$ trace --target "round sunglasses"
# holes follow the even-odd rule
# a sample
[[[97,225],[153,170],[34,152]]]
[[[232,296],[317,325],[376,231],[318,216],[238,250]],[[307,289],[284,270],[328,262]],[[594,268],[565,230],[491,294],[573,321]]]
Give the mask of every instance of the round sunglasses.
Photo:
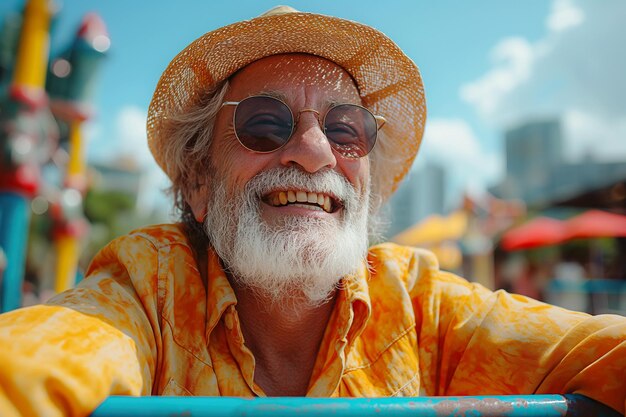
[[[343,157],[350,158],[360,158],[366,156],[373,148],[376,142],[378,131],[385,123],[385,119],[381,116],[376,116],[366,108],[355,104],[340,104],[330,107],[321,120],[319,111],[307,108],[299,110],[296,119],[290,107],[280,99],[270,96],[258,95],[248,97],[238,102],[225,101],[221,106],[235,106],[233,118],[235,134],[241,145],[251,151],[262,153],[274,152],[284,146],[290,140],[302,112],[311,112],[315,114],[322,129],[332,148]]]

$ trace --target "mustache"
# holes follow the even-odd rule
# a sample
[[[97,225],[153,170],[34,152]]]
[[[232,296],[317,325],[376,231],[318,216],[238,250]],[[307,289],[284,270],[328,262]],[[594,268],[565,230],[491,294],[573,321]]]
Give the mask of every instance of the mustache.
[[[281,167],[271,169],[260,173],[253,177],[247,184],[245,188],[245,194],[248,198],[252,198],[258,203],[263,196],[274,191],[289,189],[296,189],[311,192],[324,193],[334,196],[348,210],[352,210],[359,201],[359,195],[353,186],[346,177],[331,169],[327,169],[312,173],[305,172],[298,168],[292,166],[283,168]]]

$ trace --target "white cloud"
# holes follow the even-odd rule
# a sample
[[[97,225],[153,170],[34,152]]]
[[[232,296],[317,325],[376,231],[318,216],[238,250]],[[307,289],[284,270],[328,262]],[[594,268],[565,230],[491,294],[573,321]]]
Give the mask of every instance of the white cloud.
[[[600,115],[592,115],[572,108],[563,114],[563,128],[568,145],[564,156],[566,160],[573,161],[580,160],[589,157],[601,160],[612,160],[619,159],[626,160],[626,114],[620,118],[605,118]]]
[[[93,144],[95,149],[91,153],[92,159],[102,163],[119,164],[135,166],[143,172],[141,191],[138,197],[138,210],[148,213],[156,208],[167,206],[168,197],[162,192],[169,184],[169,180],[155,162],[150,152],[147,142],[146,125],[147,113],[144,109],[134,106],[124,106],[117,114],[115,118],[113,133],[109,134],[103,132],[98,128],[99,135]],[[110,137],[102,137],[102,135],[110,135]]]
[[[89,159],[100,163],[117,162],[123,159],[131,159],[139,168],[147,165],[151,159],[146,137],[146,112],[137,106],[125,106],[118,111],[110,128],[106,129],[109,125],[103,126],[103,122],[89,123],[85,132],[90,139],[89,150]]]
[[[586,2],[575,0],[555,0],[546,22],[548,31],[542,39],[532,43],[525,39],[515,38],[504,39],[492,49],[493,66],[486,74],[462,87],[460,93],[462,98],[474,106],[487,123],[499,129],[503,129],[528,119],[547,116],[562,117],[567,147],[566,156],[570,159],[586,154],[601,160],[626,160],[626,129],[624,125],[624,98],[626,94],[626,84],[623,80],[626,73],[626,55],[623,51],[626,37],[626,2],[622,0],[606,0],[595,2]]]
[[[461,95],[463,99],[476,105],[480,113],[489,115],[497,111],[502,97],[517,89],[529,77],[534,58],[532,47],[525,39],[517,37],[502,40],[491,52],[491,58],[494,68],[480,79],[461,88]]]
[[[150,164],[153,159],[151,155],[147,144],[146,125],[147,112],[135,106],[126,106],[120,110],[116,118],[116,131],[115,135],[116,149],[116,158],[120,157],[133,158],[140,166],[144,167]]]
[[[546,24],[549,29],[555,32],[562,31],[580,24],[584,21],[585,17],[584,12],[569,0],[557,0],[553,2],[551,14],[548,17]]]
[[[503,169],[503,162],[499,154],[488,152],[482,148],[472,128],[464,121],[460,119],[430,119],[427,124],[424,138],[424,142],[421,152],[420,161],[428,160],[437,162],[445,167],[452,175],[452,194],[468,189],[482,189],[487,184],[500,175]]]

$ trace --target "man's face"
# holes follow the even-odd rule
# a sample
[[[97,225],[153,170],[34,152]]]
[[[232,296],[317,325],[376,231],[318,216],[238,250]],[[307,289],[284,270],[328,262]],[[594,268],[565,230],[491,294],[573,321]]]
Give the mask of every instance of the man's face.
[[[294,166],[310,174],[330,169],[345,177],[357,191],[362,192],[368,180],[369,170],[368,158],[350,159],[342,157],[333,151],[320,126],[316,115],[312,112],[301,112],[293,135],[287,144],[277,151],[264,154],[252,152],[240,145],[233,132],[233,107],[227,106],[218,115],[214,130],[211,152],[213,166],[220,172],[228,173],[224,180],[232,190],[241,190],[250,179],[261,172],[272,168]],[[357,88],[348,73],[334,63],[314,56],[301,54],[290,54],[273,56],[254,62],[237,73],[231,80],[229,90],[225,99],[229,101],[240,101],[252,95],[267,94],[280,96],[296,116],[302,109],[313,109],[323,116],[332,104],[341,103],[361,104]],[[261,205],[262,217],[268,224],[272,224],[288,214],[309,217],[340,217],[341,208],[330,213],[293,205],[276,207],[270,202],[275,196],[265,196]]]
[[[234,106],[224,106],[217,117],[210,152],[211,171],[205,196],[209,203],[193,210],[199,219],[207,212],[206,227],[211,241],[228,268],[245,284],[280,298],[292,289],[304,293],[314,302],[323,299],[343,275],[352,272],[360,266],[367,248],[367,224],[369,189],[369,163],[367,157],[349,160],[335,152],[325,137],[315,112],[301,110],[314,110],[323,116],[332,105],[346,103],[361,104],[357,89],[349,75],[341,68],[325,59],[303,54],[273,56],[254,62],[233,76],[225,100],[237,102],[254,95],[271,95],[280,97],[299,118],[289,142],[281,148],[271,153],[257,153],[244,148],[235,137],[233,123]],[[307,202],[299,201],[298,194],[306,196]]]

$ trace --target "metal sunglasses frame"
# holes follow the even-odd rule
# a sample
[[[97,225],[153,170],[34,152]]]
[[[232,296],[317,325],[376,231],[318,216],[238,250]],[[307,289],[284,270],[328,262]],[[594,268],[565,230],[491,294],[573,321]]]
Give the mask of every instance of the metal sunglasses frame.
[[[338,104],[331,107],[326,111],[322,119],[320,112],[311,108],[306,108],[302,109],[297,112],[297,117],[294,117],[294,113],[290,106],[282,100],[274,96],[261,94],[259,95],[253,95],[245,98],[240,101],[227,101],[222,103],[221,108],[225,106],[235,106],[235,110],[233,113],[233,126],[236,126],[235,118],[236,116],[236,107],[241,103],[247,100],[257,98],[266,98],[271,99],[283,104],[290,112],[292,123],[291,131],[286,141],[281,145],[275,149],[268,151],[260,151],[251,149],[241,141],[235,127],[234,132],[239,142],[243,147],[252,152],[265,154],[277,151],[284,147],[290,140],[299,121],[301,113],[306,112],[310,112],[315,113],[319,125],[332,148],[338,152],[343,157],[351,159],[357,159],[367,156],[373,150],[378,139],[378,131],[385,125],[386,120],[383,116],[377,115],[365,107],[360,105],[349,103]],[[352,106],[360,108],[364,110],[374,118],[376,125],[376,135],[370,149],[363,155],[352,157],[343,153],[334,141],[330,140],[326,134],[325,121],[329,112],[334,109],[343,106]]]

